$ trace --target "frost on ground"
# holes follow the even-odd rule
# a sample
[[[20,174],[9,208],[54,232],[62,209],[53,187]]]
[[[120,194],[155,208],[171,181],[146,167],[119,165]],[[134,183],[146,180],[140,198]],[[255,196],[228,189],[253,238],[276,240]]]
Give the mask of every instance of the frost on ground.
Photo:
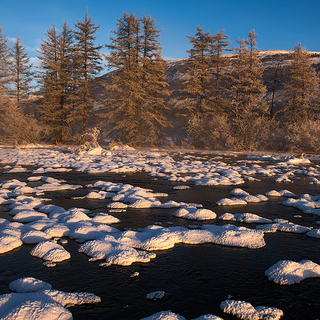
[[[254,320],[264,319],[275,320],[280,319],[281,316],[283,316],[283,311],[277,308],[269,307],[259,306],[255,308],[249,303],[244,301],[232,300],[224,300],[220,305],[221,310],[226,313],[231,314],[241,319]]]
[[[53,320],[72,320],[72,313],[65,308],[67,307],[90,303],[98,303],[102,300],[97,296],[91,293],[83,292],[76,292],[70,293],[51,289],[51,285],[35,278],[21,278],[10,283],[10,289],[17,292],[0,295],[0,318],[7,320],[36,320],[40,319]]]
[[[289,285],[297,283],[300,283],[303,279],[310,278],[320,277],[320,265],[317,264],[309,260],[303,260],[299,262],[295,262],[290,260],[281,260],[275,264],[265,271],[265,275],[268,276],[269,280],[281,285]]]

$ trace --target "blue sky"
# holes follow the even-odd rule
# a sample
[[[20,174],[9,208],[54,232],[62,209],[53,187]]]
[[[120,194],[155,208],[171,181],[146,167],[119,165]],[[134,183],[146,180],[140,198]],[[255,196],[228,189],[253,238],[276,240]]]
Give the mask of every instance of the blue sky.
[[[258,35],[258,49],[263,50],[292,50],[298,41],[309,51],[320,51],[320,0],[314,0],[197,0],[111,0],[1,0],[0,21],[4,34],[11,39],[19,35],[32,58],[36,57],[35,49],[39,47],[40,41],[44,36],[45,30],[50,28],[54,22],[59,29],[65,19],[71,27],[75,21],[82,19],[87,7],[89,13],[95,22],[101,26],[97,34],[97,39],[100,44],[108,43],[111,30],[116,30],[116,19],[121,17],[123,12],[134,13],[138,17],[151,15],[161,33],[160,41],[163,48],[162,54],[165,59],[179,59],[188,57],[186,50],[190,49],[190,43],[185,35],[194,35],[197,24],[214,34],[223,28],[234,46],[238,37],[245,38],[250,30],[254,29]]]

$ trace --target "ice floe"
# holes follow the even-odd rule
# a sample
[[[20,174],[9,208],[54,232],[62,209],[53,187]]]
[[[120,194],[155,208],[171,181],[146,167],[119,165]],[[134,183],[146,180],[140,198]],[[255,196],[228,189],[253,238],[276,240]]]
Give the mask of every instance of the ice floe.
[[[224,300],[220,305],[221,310],[225,313],[231,314],[241,319],[264,319],[275,320],[280,319],[280,317],[284,315],[283,311],[279,309],[272,307],[259,306],[255,308],[248,302],[236,300]]]
[[[309,260],[301,260],[300,262],[296,262],[289,260],[281,260],[275,264],[265,271],[265,275],[268,276],[269,280],[281,285],[291,285],[296,283],[300,283],[303,279],[310,278],[320,277],[320,265],[317,264]]]

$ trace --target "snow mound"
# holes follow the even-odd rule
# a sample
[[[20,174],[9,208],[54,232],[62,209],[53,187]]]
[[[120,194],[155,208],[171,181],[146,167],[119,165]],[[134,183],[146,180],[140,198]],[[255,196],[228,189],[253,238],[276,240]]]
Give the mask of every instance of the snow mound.
[[[37,320],[41,319],[52,320],[70,320],[73,318],[71,312],[64,307],[68,307],[88,303],[98,303],[102,300],[97,296],[91,293],[83,292],[78,292],[70,293],[56,290],[44,289],[52,285],[33,278],[23,278],[12,282],[10,286],[18,290],[28,291],[29,292],[17,293],[12,293],[0,295],[0,318],[4,320],[22,320],[26,319],[31,320]]]
[[[317,264],[309,260],[303,260],[299,262],[295,262],[290,260],[282,260],[272,266],[267,270],[265,271],[265,275],[268,276],[269,280],[281,285],[289,285],[297,283],[300,283],[303,279],[310,278],[320,277],[320,265]]]
[[[176,185],[178,186],[174,186],[173,189],[176,190],[183,190],[190,189],[190,186],[186,185]]]
[[[48,240],[52,237],[49,234],[41,231],[36,230],[32,230],[27,232],[22,236],[21,240],[26,244],[34,244],[47,240]]]
[[[223,198],[216,202],[217,204],[221,206],[230,205],[246,205],[247,203],[246,201],[240,198]]]
[[[146,296],[147,299],[152,300],[157,300],[161,299],[165,296],[165,292],[163,291],[157,291],[149,293]]]
[[[147,317],[146,317],[140,320],[186,320],[185,318],[177,314],[173,313],[169,310],[170,311],[162,311],[154,314],[154,315]]]
[[[229,194],[236,196],[248,196],[249,194],[249,193],[245,191],[240,188],[235,188],[229,192],[231,193]]]
[[[41,290],[48,290],[52,289],[52,287],[49,283],[36,279],[32,277],[28,277],[24,278],[18,279],[10,283],[9,286],[10,290],[20,293],[35,292]]]
[[[142,320],[186,320],[185,318],[179,315],[174,313],[169,310],[170,311],[162,311],[154,314],[154,315],[141,319]],[[223,320],[222,318],[210,314],[206,314],[195,319],[190,319],[193,320]]]
[[[190,319],[193,320],[223,320],[223,319],[217,316],[209,314],[207,314],[202,316],[201,316],[195,319]]]
[[[174,212],[173,213],[174,216],[187,219],[194,220],[202,221],[203,220],[215,219],[217,215],[216,214],[216,213],[208,209],[198,209],[194,207],[187,207],[183,208],[180,208]]]
[[[0,254],[2,254],[10,251],[21,246],[23,243],[19,238],[13,235],[6,235],[0,237]]]
[[[267,196],[276,197],[282,197],[280,196],[289,197],[296,197],[297,195],[288,190],[282,190],[278,191],[274,190],[272,190],[264,194]]]
[[[117,223],[121,222],[121,220],[111,215],[103,213],[98,213],[92,218],[92,222],[96,224],[110,224]]]
[[[312,230],[307,232],[306,235],[310,237],[316,238],[320,238],[320,229],[314,229]]]
[[[121,202],[111,202],[113,203],[109,203],[107,206],[107,208],[114,209],[125,209],[129,206],[128,205]]]
[[[100,240],[92,240],[94,241],[89,241],[80,246],[78,251],[86,254],[92,258],[88,261],[94,261],[104,259],[107,261],[105,263],[101,263],[100,266],[108,266],[113,264],[115,265],[128,266],[135,262],[150,262],[150,259],[156,257],[156,254],[136,250],[124,244],[116,242]]]
[[[54,242],[50,241],[45,241],[37,244],[30,252],[31,255],[36,257],[41,258],[46,261],[56,262],[60,262],[65,260],[70,259],[71,256],[69,252],[65,250],[62,246]]]
[[[279,223],[274,223],[270,224],[260,225],[256,227],[257,230],[261,230],[265,232],[273,232],[280,231],[284,232],[301,233],[305,233],[311,230],[313,228],[303,226],[289,222],[287,222],[287,220],[282,221],[284,222],[279,221]]]
[[[272,220],[261,217],[258,215],[250,213],[241,213],[236,214],[226,213],[219,217],[219,219],[224,220],[235,221],[247,223],[272,223]]]
[[[241,319],[248,319],[256,320],[263,319],[276,320],[283,316],[283,311],[279,309],[270,307],[259,306],[255,308],[249,303],[244,301],[230,300],[224,300],[220,305],[221,310],[226,313],[231,314]]]

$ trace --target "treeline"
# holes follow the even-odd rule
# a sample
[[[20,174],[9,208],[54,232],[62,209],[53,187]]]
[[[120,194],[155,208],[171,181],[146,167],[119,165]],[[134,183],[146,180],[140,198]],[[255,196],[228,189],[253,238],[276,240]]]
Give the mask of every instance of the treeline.
[[[320,140],[319,99],[319,78],[308,53],[300,44],[296,44],[283,87],[279,87],[279,77],[284,65],[278,62],[274,69],[274,74],[268,85],[268,93],[263,77],[264,70],[256,43],[257,35],[254,30],[249,31],[246,39],[237,39],[237,48],[232,48],[228,37],[222,30],[213,35],[198,26],[194,36],[187,36],[190,41],[189,57],[186,61],[179,84],[178,94],[173,95],[169,85],[165,62],[161,55],[160,34],[153,19],[145,16],[138,18],[133,14],[124,13],[117,21],[117,29],[112,32],[108,45],[96,45],[96,32],[100,26],[95,24],[87,11],[82,19],[74,23],[72,29],[65,21],[59,32],[54,24],[46,31],[38,52],[40,66],[33,68],[21,40],[18,36],[12,47],[8,47],[8,40],[0,29],[0,116],[3,134],[16,144],[40,141],[52,141],[58,144],[70,142],[84,143],[90,136],[90,131],[93,127],[99,127],[102,138],[136,146],[178,146],[215,149],[295,151],[319,151]],[[105,59],[110,70],[110,80],[103,83],[103,99],[92,98],[97,85],[95,80],[102,68]],[[175,134],[176,122],[182,123],[179,134]],[[108,55],[101,54],[101,48],[108,48]],[[95,124],[88,122],[95,116]],[[281,100],[281,109],[276,102]]]

